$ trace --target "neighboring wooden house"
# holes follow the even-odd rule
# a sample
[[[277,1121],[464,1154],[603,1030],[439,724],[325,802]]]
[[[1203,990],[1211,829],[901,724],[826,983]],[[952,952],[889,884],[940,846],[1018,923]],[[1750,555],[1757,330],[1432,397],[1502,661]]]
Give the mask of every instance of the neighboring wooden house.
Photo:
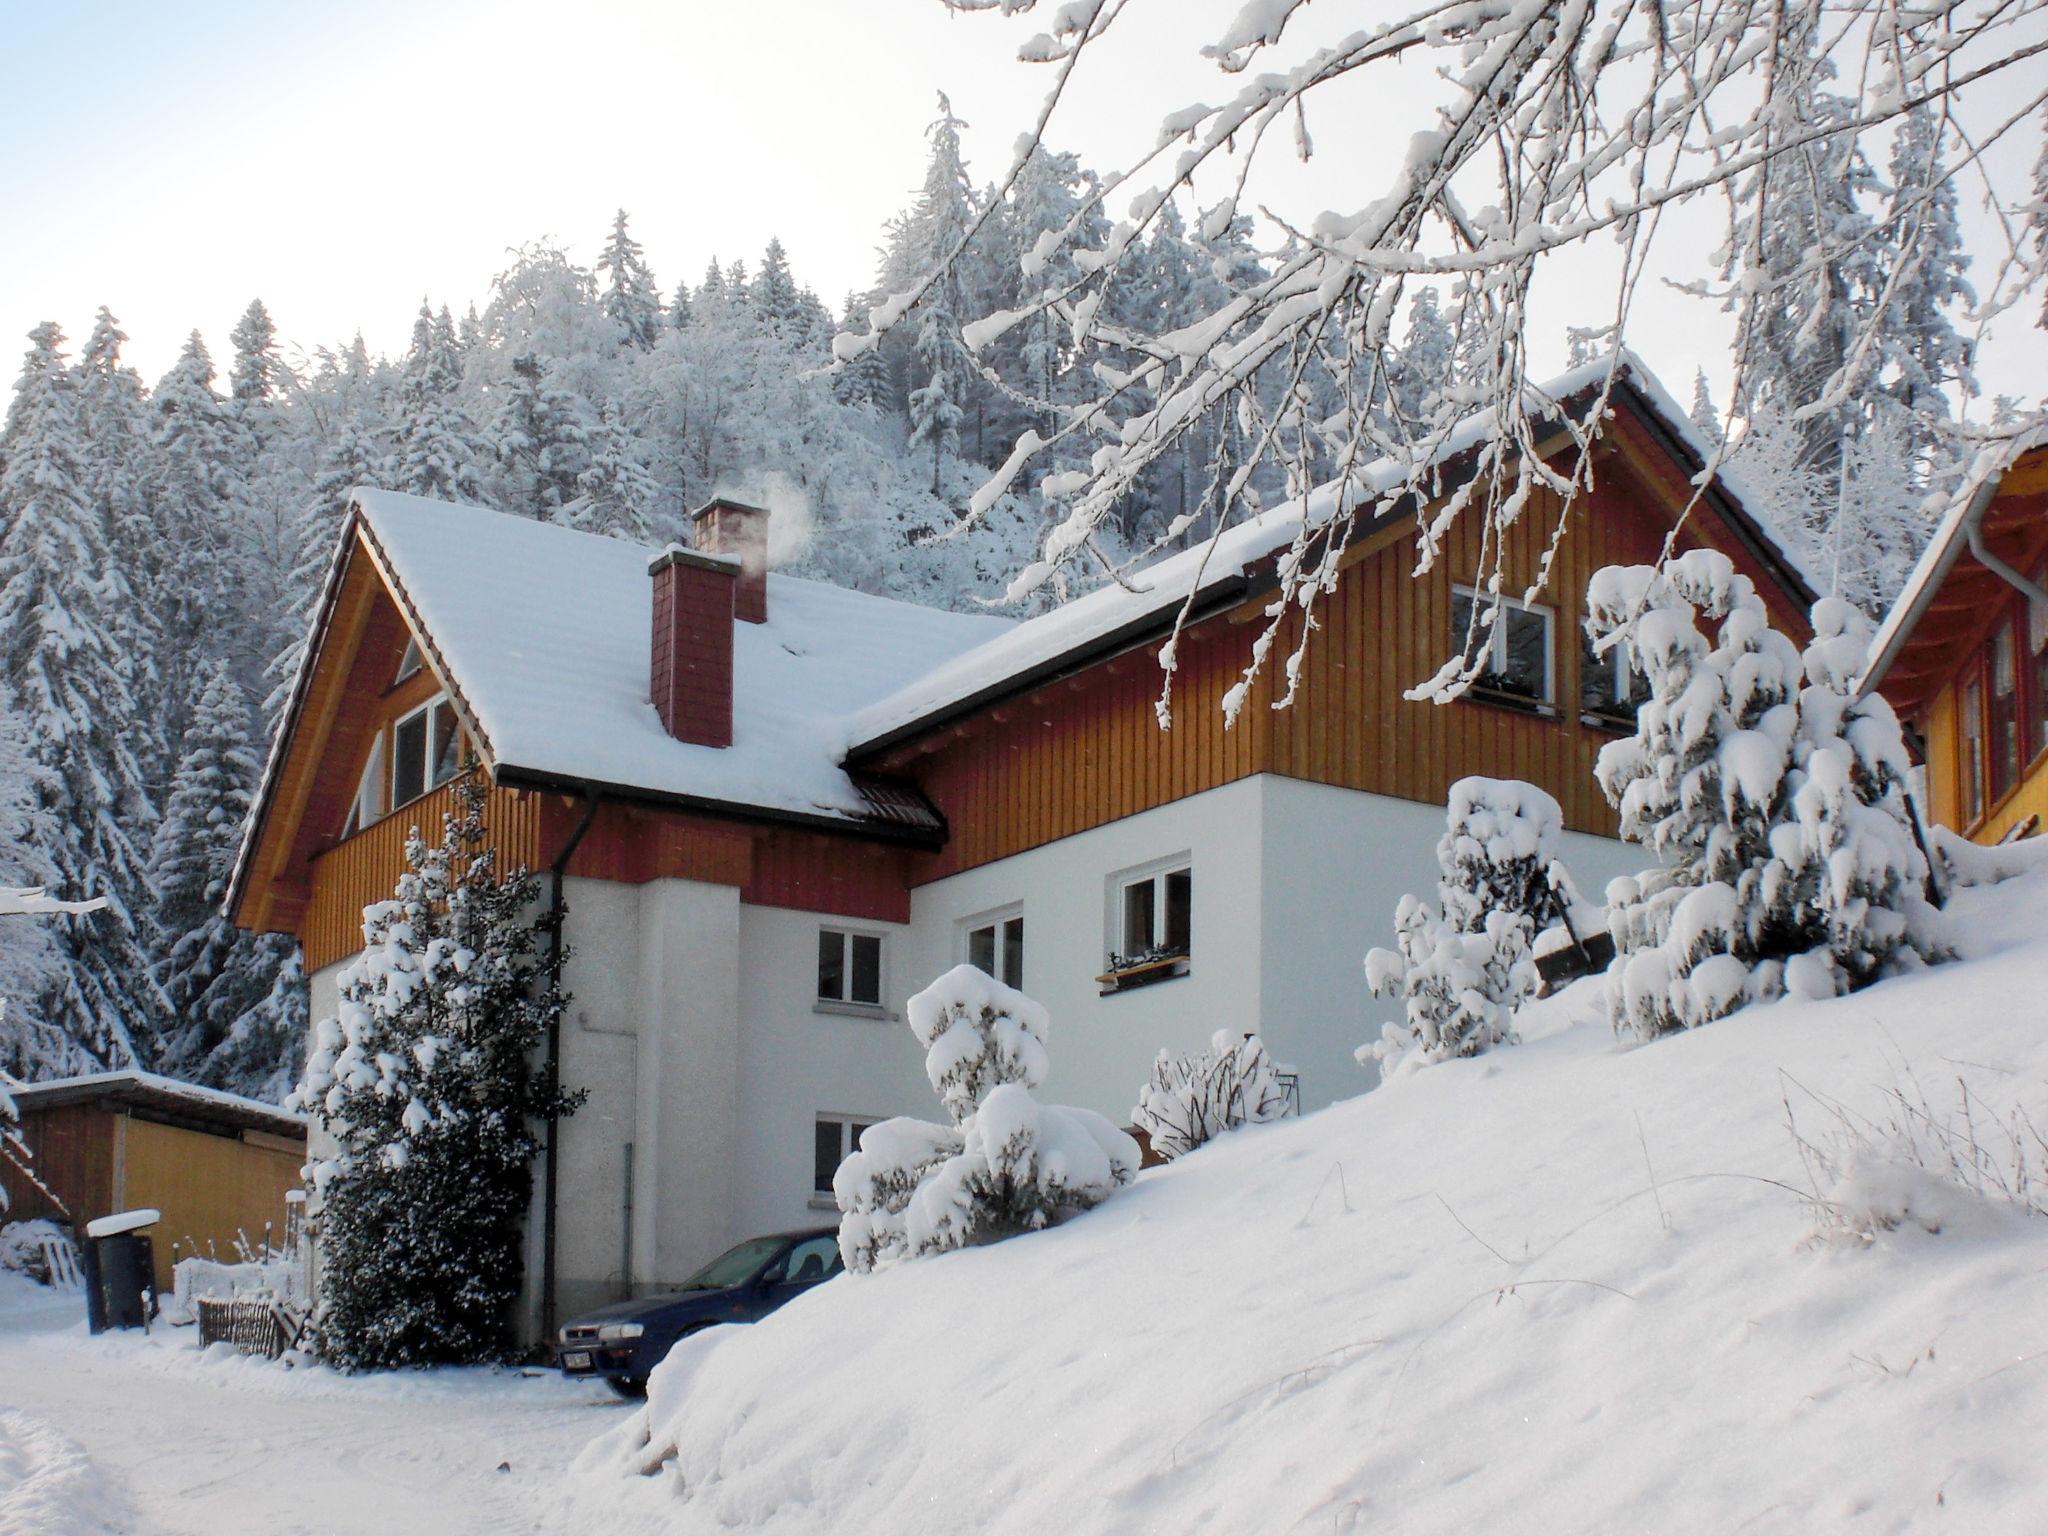
[[[1937,532],[1875,641],[1863,688],[1879,690],[1917,733],[1925,770],[1925,800],[1931,819],[1982,844],[2033,834],[2048,822],[2048,444],[2023,453],[2006,472],[1953,512]]]
[[[239,1256],[238,1242],[283,1244],[287,1192],[300,1188],[306,1141],[305,1121],[277,1106],[131,1070],[40,1082],[12,1088],[36,1183],[0,1162],[0,1181],[7,1189],[6,1221],[48,1218],[71,1223],[77,1234],[94,1218],[126,1210],[156,1208],[163,1218],[150,1232],[158,1287],[169,1291],[173,1260],[196,1253],[232,1261]]]
[[[1232,730],[1218,706],[1239,679],[1303,509],[1284,509],[1023,624],[939,612],[766,572],[767,513],[721,501],[699,513],[696,550],[652,551],[522,518],[366,490],[356,494],[230,894],[238,923],[301,938],[316,1017],[333,1009],[337,975],[360,944],[360,908],[390,894],[408,827],[437,828],[464,753],[483,762],[495,834],[508,859],[551,874],[568,905],[562,1076],[590,1098],[558,1131],[558,1173],[530,1221],[531,1328],[552,1312],[679,1276],[738,1236],[830,1218],[829,1174],[866,1123],[935,1109],[901,1010],[907,995],[967,959],[1044,1000],[1053,1017],[1051,1096],[1125,1118],[1158,1049],[1200,1047],[1217,1028],[1260,1031],[1313,1108],[1370,1084],[1351,1054],[1386,1014],[1365,991],[1360,963],[1407,892],[1432,890],[1447,786],[1467,773],[1528,778],[1563,805],[1568,862],[1588,890],[1639,866],[1590,776],[1599,746],[1630,728],[1629,681],[1589,656],[1579,628],[1586,577],[1603,563],[1654,561],[1667,541],[1720,548],[1757,583],[1778,622],[1802,638],[1811,591],[1730,493],[1715,484],[1685,514],[1701,464],[1682,410],[1630,359],[1595,447],[1594,481],[1564,529],[1544,601],[1510,615],[1491,686],[1445,706],[1403,699],[1461,641],[1480,528],[1467,518],[1431,573],[1413,574],[1412,508],[1356,530],[1291,711],[1275,711],[1277,663],[1254,683]],[[1505,581],[1515,592],[1534,581],[1557,506],[1540,495],[1511,534]],[[1188,602],[1170,732],[1157,726],[1158,649]],[[1582,410],[1605,365],[1560,380],[1552,396]]]

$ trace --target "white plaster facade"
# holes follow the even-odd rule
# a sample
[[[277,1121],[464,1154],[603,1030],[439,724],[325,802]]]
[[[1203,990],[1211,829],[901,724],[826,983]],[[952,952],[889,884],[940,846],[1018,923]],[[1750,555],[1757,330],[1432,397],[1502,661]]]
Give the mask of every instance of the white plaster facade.
[[[813,1128],[820,1113],[871,1120],[940,1114],[903,1015],[907,996],[966,956],[966,928],[991,913],[1021,912],[1026,921],[1022,983],[1052,1014],[1050,1099],[1090,1106],[1122,1124],[1158,1050],[1200,1048],[1216,1029],[1260,1032],[1277,1059],[1298,1069],[1305,1110],[1371,1087],[1352,1054],[1391,1013],[1363,987],[1362,955],[1391,938],[1392,911],[1403,893],[1432,890],[1441,808],[1262,774],[914,889],[909,924],[875,923],[741,903],[736,888],[674,879],[639,885],[569,879],[562,1080],[588,1097],[561,1129],[557,1215],[558,1316],[682,1277],[740,1237],[837,1219],[813,1191]],[[1112,942],[1118,874],[1185,858],[1193,875],[1188,975],[1105,997],[1097,980]],[[883,1008],[871,1017],[820,1007],[816,995],[820,928],[881,935]],[[1639,854],[1609,840],[1567,833],[1564,857],[1585,890],[1639,867]],[[527,1245],[526,1336],[539,1336],[542,1221],[538,1180]],[[315,1016],[333,1012],[337,965],[310,978]]]

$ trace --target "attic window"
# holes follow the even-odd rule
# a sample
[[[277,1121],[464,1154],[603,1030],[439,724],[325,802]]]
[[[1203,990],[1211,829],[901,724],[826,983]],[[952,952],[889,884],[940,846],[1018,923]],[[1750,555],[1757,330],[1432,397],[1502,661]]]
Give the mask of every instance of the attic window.
[[[422,659],[416,639],[409,637],[393,680],[393,687],[405,681],[420,671],[422,664]]]
[[[382,813],[383,776],[382,772],[383,734],[380,730],[373,739],[359,783],[341,834],[343,838],[350,837],[379,818]]]
[[[1551,635],[1554,615],[1550,609],[1502,596],[1497,599],[1502,611],[1490,634],[1482,634],[1481,668],[1470,690],[1477,697],[1527,706],[1548,704],[1555,698]],[[1480,605],[1480,595],[1469,587],[1453,586],[1450,607],[1450,644],[1462,651],[1472,633],[1475,605],[1479,604],[1479,622],[1483,625],[1494,600],[1490,595]]]
[[[461,734],[453,708],[444,694],[396,722],[392,736],[391,806],[395,810],[455,777],[461,763]]]

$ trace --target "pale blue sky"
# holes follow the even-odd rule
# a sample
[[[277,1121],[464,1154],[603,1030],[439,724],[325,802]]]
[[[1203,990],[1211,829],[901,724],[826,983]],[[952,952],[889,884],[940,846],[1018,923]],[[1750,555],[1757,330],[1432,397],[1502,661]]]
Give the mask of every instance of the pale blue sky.
[[[715,256],[753,261],[772,234],[784,239],[799,275],[832,303],[870,281],[882,220],[906,203],[923,169],[923,131],[942,87],[971,126],[966,145],[978,178],[997,177],[1050,79],[1010,57],[1031,23],[950,17],[936,0],[749,0],[738,4],[512,0],[352,0],[347,5],[0,3],[0,376],[11,378],[19,339],[38,319],[56,318],[76,340],[106,302],[131,334],[131,359],[153,380],[196,325],[221,361],[228,328],[251,297],[262,296],[288,339],[308,348],[362,330],[374,350],[402,349],[418,302],[480,303],[509,246],[548,235],[593,261],[615,208],[623,204],[665,290]],[[1133,9],[1056,121],[1054,139],[1102,169],[1149,142],[1161,112],[1230,89],[1188,46],[1188,18],[1230,15],[1238,0],[1175,0]],[[1431,92],[1419,79],[1414,102],[1375,93],[1314,121],[1319,155],[1305,170],[1278,155],[1264,193],[1286,208],[1354,207],[1379,192]],[[1636,344],[1683,398],[1697,361],[1719,372],[1726,322],[1713,306],[1656,292],[1640,306]],[[2017,327],[1986,360],[1989,387],[2038,394],[2038,335]],[[1599,287],[1589,267],[1539,293],[1538,329],[1558,353],[1572,304]],[[1358,7],[1314,6],[1317,25],[1357,24]],[[1699,240],[1680,232],[1668,249],[1691,256],[1712,239],[1704,219]]]

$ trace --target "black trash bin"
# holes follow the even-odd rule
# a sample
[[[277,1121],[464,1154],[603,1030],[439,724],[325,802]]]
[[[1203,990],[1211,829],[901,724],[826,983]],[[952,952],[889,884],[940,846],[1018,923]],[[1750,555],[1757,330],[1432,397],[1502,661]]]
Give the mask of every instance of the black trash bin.
[[[90,1332],[98,1334],[111,1329],[146,1328],[156,1308],[152,1240],[143,1229],[160,1219],[155,1210],[141,1210],[100,1218],[88,1223],[82,1255]]]

